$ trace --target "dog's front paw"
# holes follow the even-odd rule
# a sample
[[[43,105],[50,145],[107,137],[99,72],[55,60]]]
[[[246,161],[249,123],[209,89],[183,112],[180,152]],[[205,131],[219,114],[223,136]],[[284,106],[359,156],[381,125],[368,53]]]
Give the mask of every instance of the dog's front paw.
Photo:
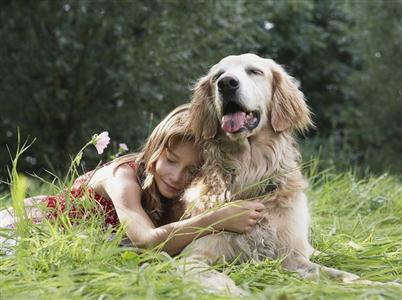
[[[361,278],[357,275],[352,273],[341,271],[342,272],[341,276],[342,280],[342,282],[347,283],[355,282],[356,281],[360,279]]]

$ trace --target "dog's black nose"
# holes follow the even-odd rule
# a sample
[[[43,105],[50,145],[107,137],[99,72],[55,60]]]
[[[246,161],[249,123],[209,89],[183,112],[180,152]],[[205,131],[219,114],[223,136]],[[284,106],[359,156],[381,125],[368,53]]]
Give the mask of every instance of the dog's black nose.
[[[224,77],[219,79],[218,83],[217,83],[219,91],[220,92],[224,94],[227,93],[232,93],[236,91],[239,87],[239,80],[234,77],[230,76],[226,76]]]

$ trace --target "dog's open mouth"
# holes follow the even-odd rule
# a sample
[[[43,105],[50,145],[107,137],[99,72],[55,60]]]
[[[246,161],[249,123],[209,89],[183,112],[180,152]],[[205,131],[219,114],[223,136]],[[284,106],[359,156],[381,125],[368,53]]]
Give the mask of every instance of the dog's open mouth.
[[[240,110],[236,111],[224,112],[221,123],[221,127],[225,132],[234,134],[239,133],[245,130],[249,130],[250,131],[257,127],[260,121],[260,111],[247,111]]]

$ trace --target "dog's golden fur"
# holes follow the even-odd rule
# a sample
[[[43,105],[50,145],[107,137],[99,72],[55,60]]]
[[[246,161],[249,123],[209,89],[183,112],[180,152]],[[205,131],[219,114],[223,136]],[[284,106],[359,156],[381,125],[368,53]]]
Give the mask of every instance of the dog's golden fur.
[[[185,249],[190,261],[200,261],[211,264],[222,258],[229,260],[236,258],[242,260],[272,258],[281,258],[285,267],[307,277],[316,276],[320,269],[333,277],[341,277],[344,281],[357,279],[357,275],[317,265],[309,260],[313,250],[308,240],[309,214],[306,197],[304,193],[307,183],[300,170],[301,159],[293,133],[296,130],[303,131],[312,125],[310,113],[302,93],[297,87],[294,80],[273,60],[261,58],[252,54],[225,57],[217,65],[213,66],[207,75],[200,79],[194,90],[190,111],[191,129],[199,140],[203,143],[205,163],[200,176],[184,194],[184,199],[193,209],[191,214],[198,214],[225,202],[241,199],[259,198],[263,200],[266,206],[266,215],[249,234],[234,234],[227,232],[203,237],[195,241]],[[224,76],[231,76],[240,82],[235,100],[248,111],[260,111],[260,122],[256,128],[235,133],[225,132],[221,129],[221,119],[223,115],[222,97],[216,82]],[[229,289],[236,294],[237,289],[228,277],[214,272],[213,276],[207,275],[199,277],[207,285],[212,282],[216,285],[214,289]],[[209,279],[216,276],[215,280]]]

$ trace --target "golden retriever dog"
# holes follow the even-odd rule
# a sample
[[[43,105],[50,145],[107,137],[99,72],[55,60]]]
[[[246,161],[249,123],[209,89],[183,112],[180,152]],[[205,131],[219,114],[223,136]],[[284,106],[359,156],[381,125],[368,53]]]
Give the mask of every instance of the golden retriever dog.
[[[297,131],[303,131],[311,125],[310,112],[302,93],[298,88],[293,78],[288,75],[280,65],[270,59],[265,59],[253,54],[244,54],[236,56],[228,56],[212,67],[206,76],[202,77],[195,86],[190,111],[191,129],[203,144],[205,163],[200,175],[186,191],[183,197],[188,207],[192,207],[191,214],[196,215],[228,202],[240,199],[261,199],[266,207],[265,217],[259,221],[251,232],[244,234],[237,234],[226,232],[211,234],[196,240],[185,249],[188,271],[199,268],[203,269],[198,276],[201,283],[214,292],[227,290],[233,294],[242,294],[242,290],[236,287],[229,277],[216,271],[209,270],[206,266],[222,260],[228,261],[236,259],[240,261],[261,260],[266,258],[281,259],[285,268],[296,272],[306,278],[314,278],[321,272],[346,282],[354,280],[359,277],[350,273],[319,265],[309,260],[313,250],[308,238],[310,217],[305,192],[307,182],[300,170],[301,159],[293,133]]]

